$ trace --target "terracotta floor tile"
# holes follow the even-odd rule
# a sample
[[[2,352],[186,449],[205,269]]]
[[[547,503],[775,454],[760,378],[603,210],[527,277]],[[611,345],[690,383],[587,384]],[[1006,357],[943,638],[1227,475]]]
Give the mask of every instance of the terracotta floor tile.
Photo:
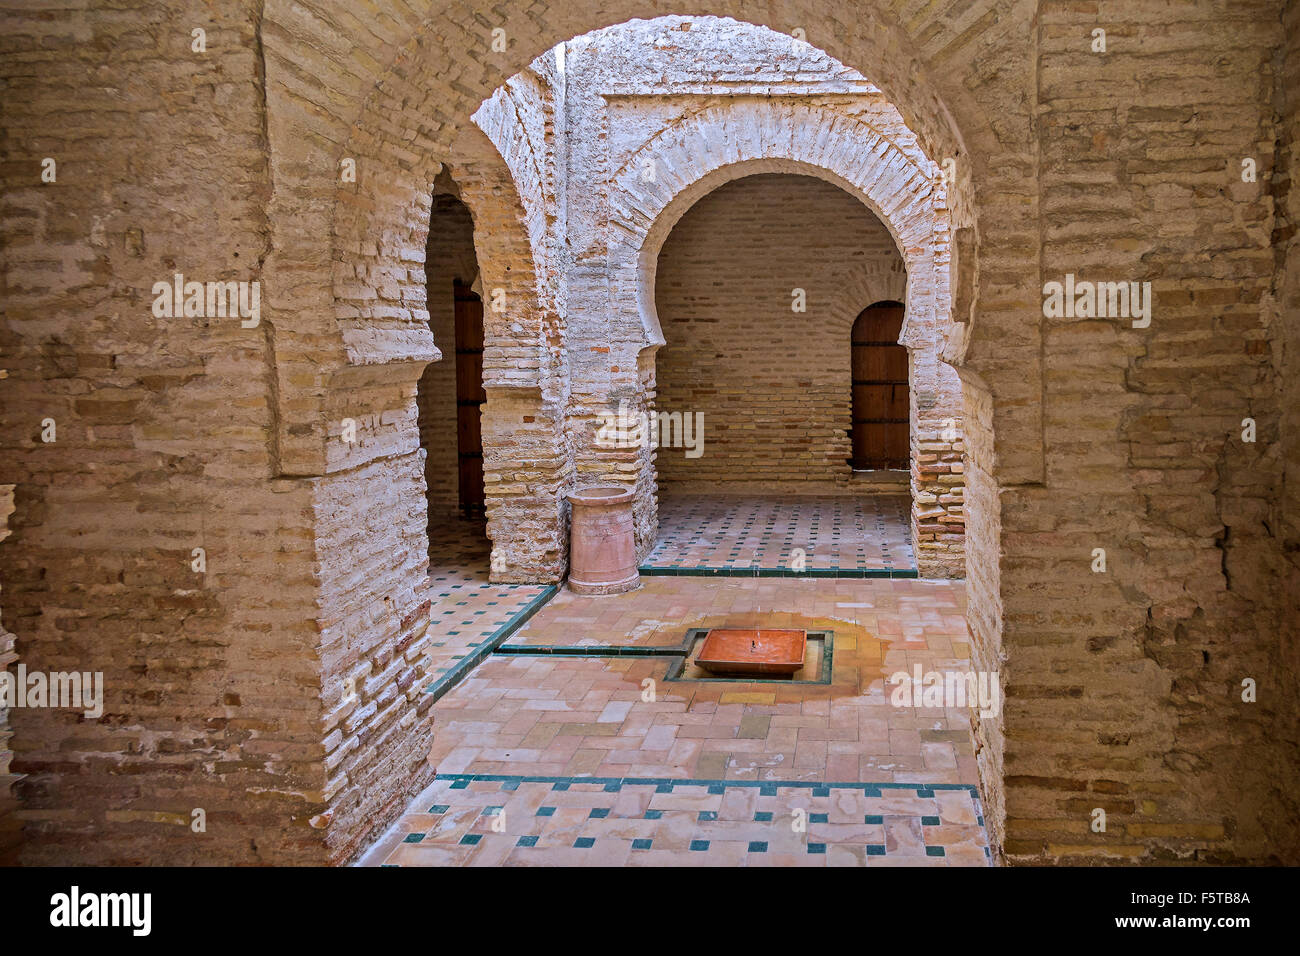
[[[889,579],[646,576],[638,590],[610,597],[577,596],[563,589],[508,639],[509,645],[681,646],[688,628],[769,625],[834,631],[834,684],[667,681],[669,658],[491,654],[434,705],[432,759],[440,774],[502,774],[507,781],[439,778],[365,855],[367,865],[580,865],[797,866],[987,865],[986,837],[969,790],[923,790],[928,783],[973,785],[977,782],[967,714],[962,709],[894,707],[887,678],[896,671],[966,671],[969,652],[963,583]],[[782,567],[791,546],[806,547],[810,567],[910,566],[905,503],[861,499],[664,500],[661,504],[661,538],[650,560],[698,567],[749,561],[750,566]],[[452,521],[438,532],[429,642],[432,669],[445,668],[518,613],[542,588],[488,584],[485,541],[474,524]],[[637,777],[732,781],[724,785],[611,785],[603,781]],[[923,788],[867,790],[778,786],[794,784],[913,784]],[[528,775],[572,778],[560,789]],[[502,807],[504,832],[495,832],[492,807]],[[654,681],[654,701],[643,700],[643,679]],[[793,811],[802,810],[805,830],[792,830]],[[945,848],[945,857],[925,854],[927,845]],[[816,536],[837,525],[839,540]],[[810,546],[784,543],[807,535]],[[739,784],[767,783],[771,792]]]

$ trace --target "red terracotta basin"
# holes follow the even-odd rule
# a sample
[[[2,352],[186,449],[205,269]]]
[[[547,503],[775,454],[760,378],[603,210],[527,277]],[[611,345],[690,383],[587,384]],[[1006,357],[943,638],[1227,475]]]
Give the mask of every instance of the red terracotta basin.
[[[762,629],[714,628],[707,633],[695,661],[698,666],[711,673],[750,674],[793,674],[803,666],[806,642],[806,631],[794,629]]]

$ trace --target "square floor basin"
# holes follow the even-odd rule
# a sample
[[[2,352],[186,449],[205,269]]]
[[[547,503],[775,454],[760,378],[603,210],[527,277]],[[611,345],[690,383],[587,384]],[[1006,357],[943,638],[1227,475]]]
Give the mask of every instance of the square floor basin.
[[[794,629],[764,629],[717,628],[709,630],[694,661],[701,668],[712,673],[749,674],[793,674],[803,666],[806,646],[806,631]]]

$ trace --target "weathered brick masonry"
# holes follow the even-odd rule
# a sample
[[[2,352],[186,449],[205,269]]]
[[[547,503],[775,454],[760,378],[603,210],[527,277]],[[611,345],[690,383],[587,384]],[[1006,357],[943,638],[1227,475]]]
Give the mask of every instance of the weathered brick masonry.
[[[169,3],[6,12],[0,36],[5,84],[2,482],[15,485],[11,537],[0,546],[3,617],[28,668],[103,670],[105,716],[23,708],[10,713],[26,862],[319,863],[351,860],[428,779],[431,730],[421,689],[427,502],[415,397],[423,370],[452,351],[430,333],[424,267],[434,184],[447,163],[471,212],[483,284],[511,288],[510,308],[489,331],[487,429],[515,443],[487,466],[514,499],[488,529],[520,577],[555,580],[564,571],[562,490],[611,473],[639,486],[641,545],[654,530],[654,460],[601,455],[588,441],[592,416],[612,398],[653,399],[657,324],[636,253],[726,176],[657,196],[612,166],[609,242],[580,242],[603,197],[569,191],[559,135],[590,92],[558,81],[571,110],[531,113],[532,147],[475,113],[495,90],[558,42],[638,16],[699,12],[697,4],[622,0],[473,4],[415,0]],[[913,199],[945,212],[954,234],[898,244],[908,267],[908,304],[952,300],[951,314],[932,314],[961,378],[965,536],[974,666],[1001,672],[1007,704],[999,719],[974,721],[990,834],[1008,862],[1298,861],[1296,558],[1300,550],[1295,357],[1300,330],[1296,118],[1298,12],[1292,0],[871,2],[720,0],[706,11],[793,32],[868,79],[913,137],[897,154],[954,163],[955,183],[903,172],[880,218],[896,232]],[[1155,300],[1149,329],[1118,319],[1044,318],[1042,284],[1068,272],[1094,280],[1151,281]],[[153,317],[151,287],[179,272],[193,280],[262,280],[262,321]],[[802,172],[770,158],[763,134],[735,137],[745,175]],[[868,158],[846,147],[836,185],[855,190]],[[766,95],[746,108],[796,123],[796,106]],[[932,241],[937,270],[918,287],[917,251]],[[519,171],[538,143],[557,153],[532,176]],[[848,131],[850,126],[804,110],[809,129]],[[499,153],[494,171],[471,141],[482,134]],[[1089,831],[1093,808],[1108,809],[1107,832]],[[44,157],[57,160],[57,182],[41,183]],[[1242,182],[1242,158],[1257,160],[1258,181]],[[1107,29],[1107,53],[1090,51],[1096,27]],[[1257,681],[1258,703],[1241,701],[1243,679]],[[1258,441],[1240,440],[1244,417],[1256,419]],[[358,423],[358,442],[342,442],[343,419]],[[1091,571],[1094,548],[1107,550],[1107,571]],[[57,421],[57,441],[40,440],[44,418]],[[356,160],[356,182],[340,178],[342,160]],[[458,158],[477,156],[478,180]]]
[[[564,239],[574,252],[571,263],[559,267],[568,307],[574,399],[570,432],[580,475],[628,483],[636,476],[638,542],[644,550],[654,540],[657,470],[653,453],[600,449],[592,441],[598,415],[626,403],[636,414],[675,397],[657,395],[658,351],[665,338],[656,303],[658,255],[675,224],[700,198],[735,178],[775,172],[818,177],[850,193],[887,226],[906,267],[906,290],[891,293],[908,302],[903,339],[911,354],[914,528],[919,566],[924,574],[962,574],[964,516],[960,457],[962,402],[957,375],[937,358],[948,314],[948,254],[953,184],[943,181],[900,115],[871,82],[814,47],[780,34],[731,21],[671,17],[604,30],[573,41],[540,62],[565,59],[565,82],[555,110],[565,116],[564,176],[570,213]],[[896,263],[881,261],[873,268],[842,270],[836,299],[878,301],[878,290],[897,280]],[[797,454],[788,434],[768,437],[766,455],[783,443],[789,456]],[[840,457],[823,430],[818,458]],[[799,483],[806,491],[828,478],[820,471]],[[943,462],[934,444],[947,435]],[[847,400],[846,374],[835,389]],[[848,470],[842,467],[836,483],[847,484]],[[734,471],[728,487],[741,488]],[[814,348],[795,361],[810,361]],[[672,463],[663,474],[673,481]]]
[[[12,755],[9,744],[11,734],[8,702],[0,699],[0,862],[10,866],[16,858],[21,832],[15,812],[18,808],[16,797],[13,792],[13,785],[17,778],[10,770]],[[13,486],[0,486],[0,543],[9,536],[8,520],[13,510]],[[14,635],[6,629],[0,619],[0,667],[7,669],[18,660],[14,647]]]
[[[452,149],[458,178],[491,168],[497,188],[466,192],[474,217],[495,227],[475,231],[479,257],[507,224],[506,235],[527,231],[537,279],[534,286],[512,282],[509,313],[536,295],[538,312],[562,303],[565,320],[548,339],[539,365],[514,323],[490,335],[485,357],[489,395],[483,421],[489,526],[501,580],[548,579],[556,565],[535,556],[538,533],[563,554],[564,512],[545,505],[567,487],[562,461],[571,461],[582,481],[636,482],[639,545],[644,552],[654,540],[657,470],[651,449],[603,449],[593,442],[602,415],[623,407],[639,414],[655,401],[656,349],[661,337],[654,306],[654,252],[677,216],[697,197],[723,180],[768,168],[816,174],[834,182],[840,173],[866,204],[891,202],[917,272],[907,296],[895,260],[841,274],[839,297],[878,299],[882,287],[909,301],[907,343],[913,354],[914,531],[924,573],[962,574],[961,399],[956,373],[937,360],[946,292],[948,221],[945,188],[932,185],[933,167],[898,114],[871,83],[806,43],[734,21],[666,18],[599,31],[548,52],[498,90],[473,116],[501,157],[476,148],[463,130]],[[502,372],[526,403],[529,370],[558,384],[567,421],[564,436],[544,424],[540,470],[511,454],[522,428],[552,419],[534,403],[530,415],[509,414],[506,395],[493,390],[493,378]],[[657,234],[625,221],[627,208],[652,208],[639,195],[648,188],[677,202]],[[870,170],[850,160],[865,147],[884,155],[880,184],[871,197],[864,180]],[[766,109],[772,95],[797,96],[803,111]],[[706,141],[729,143],[722,168]],[[421,437],[434,462],[436,435],[427,427]],[[660,170],[676,185],[665,194],[656,185]],[[833,138],[818,137],[818,124],[837,123]],[[431,505],[441,509],[439,482],[431,485]],[[934,453],[942,433],[945,438],[946,460]],[[833,388],[847,398],[847,373]],[[507,168],[513,190],[500,181],[499,168]],[[630,244],[619,237],[629,227],[637,241]],[[835,480],[843,488],[849,472],[843,467]],[[628,272],[610,285],[609,270]],[[434,389],[439,373],[424,373]],[[532,476],[535,493],[519,482]]]
[[[1098,23],[1109,27],[1105,56],[1080,43],[1077,7],[1047,3],[1037,23],[1039,234],[1042,276],[1151,281],[1154,297],[1150,329],[1123,319],[1043,319],[1044,484],[1003,492],[1002,526],[1007,817],[1005,850],[1012,860],[1295,858],[1294,743],[1276,735],[1294,699],[1282,660],[1294,635],[1294,590],[1286,586],[1278,521],[1282,487],[1277,354],[1268,343],[1276,317],[1268,298],[1275,267],[1269,245],[1274,210],[1267,181],[1242,183],[1242,157],[1252,156],[1263,170],[1274,167],[1273,56],[1279,33],[1278,9],[1264,4],[1140,5],[1099,9]],[[1098,806],[1109,814],[1106,834],[1090,834],[1085,815]],[[1259,682],[1259,703],[1242,703],[1242,680]],[[1242,419],[1258,420],[1259,441],[1242,442]],[[1107,571],[1090,570],[1094,548],[1106,549]],[[1024,583],[1009,588],[1008,572]]]
[[[153,317],[151,286],[180,272],[197,281],[257,279],[269,248],[266,211],[270,188],[260,47],[263,26],[254,4],[192,4],[5,14],[5,209],[6,225],[4,467],[16,490],[12,536],[3,549],[5,620],[29,669],[104,671],[106,713],[92,723],[73,710],[15,710],[14,769],[27,775],[20,785],[28,862],[220,862],[323,859],[322,834],[307,822],[329,805],[323,788],[316,506],[312,478],[285,479],[274,457],[273,327],[242,328],[238,320]],[[208,53],[193,54],[191,30],[206,28]],[[40,160],[57,162],[57,182],[42,184]],[[207,834],[191,832],[193,810],[206,811]],[[56,441],[40,441],[44,417],[56,422]],[[193,571],[193,548],[206,551],[206,574]]]
[[[659,412],[703,415],[703,443],[699,457],[687,457],[684,449],[661,448],[656,456],[660,490],[706,491],[732,489],[775,492],[844,490],[850,483],[850,330],[859,310],[879,300],[902,298],[905,281],[901,259],[886,228],[856,198],[818,179],[768,174],[732,181],[700,200],[677,224],[661,252],[656,280],[658,314],[667,344],[656,355]],[[792,289],[798,287],[806,294],[806,312],[793,312]]]
[[[1285,44],[1274,54],[1274,107],[1277,120],[1277,156],[1268,189],[1275,195],[1276,211],[1272,237],[1276,268],[1268,326],[1269,351],[1277,367],[1281,398],[1278,450],[1283,469],[1280,493],[1269,506],[1270,533],[1281,538],[1282,561],[1277,589],[1283,596],[1300,594],[1300,320],[1300,186],[1300,53],[1300,4],[1290,2],[1283,13]],[[1289,608],[1283,600],[1279,609],[1274,683],[1283,694],[1272,731],[1280,750],[1278,766],[1293,767],[1300,763],[1300,709],[1290,705],[1284,689],[1300,686],[1300,622],[1294,612],[1297,600],[1293,597]],[[1279,774],[1279,785],[1273,789],[1275,805],[1270,811],[1277,819],[1294,821],[1300,811],[1294,787],[1288,785],[1286,774]]]
[[[429,321],[436,342],[443,343],[444,360],[428,364],[420,380],[417,397],[420,421],[420,444],[427,454],[424,470],[431,520],[437,520],[458,507],[458,489],[456,425],[456,382],[454,296],[454,282],[458,279],[472,285],[479,277],[473,242],[473,222],[467,207],[453,194],[441,194],[434,198],[426,257]]]

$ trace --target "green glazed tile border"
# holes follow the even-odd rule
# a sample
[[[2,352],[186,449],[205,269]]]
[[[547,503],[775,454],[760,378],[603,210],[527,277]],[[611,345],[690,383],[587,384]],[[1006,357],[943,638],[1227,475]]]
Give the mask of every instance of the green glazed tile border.
[[[743,568],[727,566],[713,566],[681,567],[669,565],[642,565],[637,570],[644,576],[757,577],[848,579],[919,579],[919,570],[915,568],[907,569],[881,568],[817,568],[800,571],[784,568]]]
[[[882,797],[885,791],[911,790],[918,798],[933,798],[936,791],[965,791],[979,813],[980,803],[977,787],[972,784],[881,782],[754,781],[707,778],[562,776],[471,773],[436,773],[435,780],[450,781],[454,790],[467,790],[471,783],[497,783],[502,790],[516,791],[522,783],[549,784],[553,790],[570,791],[575,784],[608,792],[619,792],[623,786],[654,787],[657,793],[672,793],[678,786],[705,787],[711,795],[724,793],[728,788],[758,790],[765,796],[777,796],[780,789],[811,790],[814,798],[830,798],[832,790],[854,790],[874,798]],[[689,850],[706,852],[710,846],[706,831],[692,841]],[[885,844],[864,844],[867,856],[888,856]],[[935,825],[935,816],[914,814],[888,814],[888,816],[917,817],[924,827]],[[578,837],[572,846],[589,849],[599,841],[599,837]],[[946,857],[946,848],[926,844],[924,848],[927,857]],[[696,813],[700,822],[714,822],[717,813],[682,809],[682,813]],[[768,852],[767,841],[750,841],[746,851],[752,853]],[[806,852],[813,854],[826,853],[827,844],[809,841]],[[607,819],[610,812],[608,808],[588,808],[592,819]],[[652,839],[640,838],[634,841],[632,849],[652,849]],[[645,810],[644,819],[653,820],[663,819],[664,810]],[[520,837],[516,846],[535,847],[538,837]],[[555,806],[541,806],[535,813],[545,818],[555,813]],[[772,812],[756,812],[754,821],[769,822],[774,818]],[[472,845],[482,838],[468,834],[459,841],[463,845]],[[408,843],[423,841],[425,834],[411,833],[404,840]],[[826,813],[812,813],[810,823],[826,822]],[[884,824],[884,815],[865,817],[869,824]],[[987,845],[983,847],[986,860],[991,863],[991,849]],[[483,808],[484,816],[499,811],[499,807]],[[984,829],[982,814],[978,814],[979,828]]]
[[[680,657],[683,653],[680,649],[671,647],[646,647],[619,645],[596,646],[576,645],[504,645],[497,648],[493,653],[504,655],[527,656],[534,655],[543,656],[590,657]]]
[[[681,678],[687,660],[696,642],[704,637],[708,629],[693,628],[689,630],[680,645],[653,646],[633,645],[500,645],[492,652],[501,655],[583,657],[592,658],[631,657],[659,657],[672,659],[664,680],[674,682],[693,682],[797,685],[830,684],[833,670],[834,632],[829,630],[807,631],[808,639],[823,641],[823,648],[821,672],[818,678],[797,680],[757,677],[720,678]]]
[[[677,786],[686,786],[727,789],[732,788],[765,790],[772,796],[780,788],[809,789],[816,791],[813,796],[828,796],[831,790],[861,790],[868,796],[880,796],[883,790],[913,790],[918,797],[933,797],[935,791],[966,791],[973,800],[978,800],[978,791],[974,784],[895,782],[833,782],[772,780],[766,781],[710,778],[638,777],[616,777],[491,774],[487,773],[440,773],[435,774],[436,780],[453,782],[453,789],[464,789],[473,782],[560,784],[568,788],[574,785],[588,785],[604,787],[604,792],[618,792],[614,789],[626,786],[654,786],[662,792],[669,793]]]
[[[544,655],[594,657],[624,657],[681,656],[689,654],[695,639],[693,631],[689,631],[679,644],[651,646],[643,645],[516,645],[504,644],[497,647],[494,653],[513,655]]]
[[[458,663],[426,688],[425,693],[431,695],[435,703],[462,680],[476,667],[558,593],[559,589],[557,585],[548,585],[545,589],[500,627],[484,642],[460,659]]]

